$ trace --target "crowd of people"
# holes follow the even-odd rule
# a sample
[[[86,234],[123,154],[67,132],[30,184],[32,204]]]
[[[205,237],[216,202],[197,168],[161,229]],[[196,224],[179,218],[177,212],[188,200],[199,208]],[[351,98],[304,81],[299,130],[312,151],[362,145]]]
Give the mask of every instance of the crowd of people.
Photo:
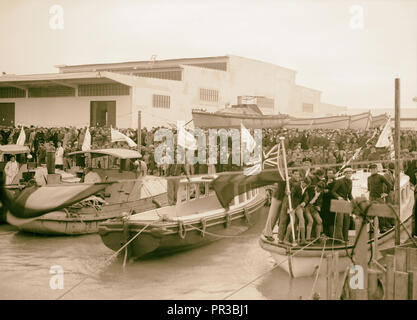
[[[262,140],[262,145],[264,153],[273,148],[280,136],[285,136],[288,166],[300,166],[303,159],[308,158],[313,165],[324,164],[343,164],[353,156],[358,148],[363,147],[355,161],[373,161],[389,159],[389,153],[384,150],[378,150],[374,147],[378,136],[372,130],[366,131],[353,130],[325,129],[302,130],[294,129],[263,129]],[[26,138],[26,144],[30,149],[32,157],[39,163],[44,163],[47,151],[51,149],[55,150],[60,142],[63,149],[62,157],[66,157],[71,152],[80,150],[84,140],[86,128],[77,128],[73,127],[65,128],[46,128],[30,126],[32,127],[24,127]],[[158,167],[153,156],[157,144],[154,140],[154,135],[158,128],[142,129],[141,134],[141,150],[143,158],[147,165],[149,174],[163,174],[162,169]],[[124,142],[111,143],[110,128],[89,128],[91,136],[91,149],[123,147],[128,147]],[[417,153],[417,131],[402,131],[401,138],[401,150],[405,153]],[[9,128],[0,128],[0,144],[15,144],[21,131],[21,127],[11,127]],[[215,170],[219,172],[242,170],[239,166],[232,164],[231,157],[228,164],[221,164],[219,158]],[[137,129],[118,129],[133,141],[137,141]],[[206,168],[196,165],[192,172],[203,173]],[[231,138],[229,144],[231,149]]]
[[[269,214],[264,232],[264,236],[270,241],[275,241],[273,231],[276,224],[278,224],[278,242],[289,244],[293,239],[292,233],[294,228],[295,241],[302,245],[324,235],[334,241],[344,243],[349,241],[348,232],[352,225],[351,217],[347,214],[331,212],[330,200],[335,199],[353,201],[352,188],[352,177],[353,169],[347,166],[343,171],[343,177],[336,179],[334,168],[324,169],[310,170],[308,166],[299,170],[293,170],[290,180],[290,197],[285,193],[286,181],[278,182],[275,186]],[[394,168],[392,163],[384,175],[379,174],[377,164],[370,164],[369,169],[371,174],[368,178],[368,189],[371,201],[392,203],[394,198],[393,194],[394,180]],[[379,218],[379,228],[382,233],[390,229],[393,225],[393,220],[388,218]],[[291,222],[289,211],[293,216],[293,221]],[[316,241],[321,243],[322,238]]]
[[[391,159],[388,148],[376,148],[375,144],[379,136],[379,131],[369,131],[326,129],[300,130],[295,129],[263,129],[262,144],[264,155],[279,142],[279,137],[284,136],[288,167],[291,175],[291,199],[298,241],[303,243],[323,234],[346,242],[349,225],[348,216],[330,214],[330,199],[352,199],[352,183],[350,179],[353,166],[345,166],[355,153],[355,161],[374,161]],[[46,163],[46,153],[51,150],[55,151],[55,167],[66,170],[70,165],[66,158],[70,152],[81,150],[87,128],[41,128],[32,126],[24,128],[26,139],[25,143],[30,149],[30,157],[40,165]],[[231,154],[227,164],[221,164],[218,153],[217,165],[198,164],[193,165],[187,164],[183,165],[163,163],[156,163],[154,156],[155,148],[159,145],[153,140],[157,128],[148,129],[144,128],[141,132],[141,146],[142,160],[135,165],[143,175],[175,176],[243,170],[241,166],[233,164]],[[291,234],[288,211],[288,198],[285,193],[285,183],[277,183],[271,205],[271,209],[264,235],[272,240],[272,231],[275,224],[279,221],[278,241],[289,241]],[[368,185],[372,200],[391,200],[390,192],[393,188],[393,164],[390,163],[385,177],[371,180]],[[116,148],[129,148],[125,142],[111,142],[110,128],[89,128],[91,136],[91,149]],[[417,158],[417,131],[401,131],[401,146],[402,156]],[[15,144],[21,132],[21,128],[0,128],[0,144]],[[416,184],[417,161],[406,161],[403,166],[405,173],[409,175],[412,184]],[[11,156],[5,168],[6,180],[10,184],[16,174],[16,158]],[[170,203],[175,203],[177,184],[174,180],[169,180],[168,192],[171,196]],[[137,129],[118,129],[133,141],[137,141]],[[380,225],[382,229],[389,228],[391,223],[383,220]],[[322,164],[335,165],[334,167],[316,168]],[[344,168],[342,180],[335,177]],[[231,138],[229,140],[229,153],[232,146]],[[373,165],[370,170],[376,171]]]

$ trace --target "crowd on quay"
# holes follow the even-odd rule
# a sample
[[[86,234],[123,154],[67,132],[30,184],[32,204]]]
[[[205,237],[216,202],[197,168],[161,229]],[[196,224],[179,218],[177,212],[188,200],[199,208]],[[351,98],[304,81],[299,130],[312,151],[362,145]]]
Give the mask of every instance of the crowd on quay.
[[[279,136],[284,136],[288,164],[289,168],[302,166],[304,159],[308,159],[311,165],[330,164],[343,164],[350,159],[358,148],[363,147],[355,161],[368,161],[389,160],[389,152],[385,150],[378,150],[374,147],[379,135],[370,130],[366,131],[333,129],[317,129],[309,130],[287,129],[263,129],[262,138],[263,153],[267,153],[279,140]],[[58,164],[64,168],[68,165],[65,159],[70,152],[81,150],[87,128],[64,127],[56,128],[32,127],[24,127],[26,138],[26,144],[29,148],[33,159],[39,164],[46,163],[46,151],[59,149],[62,154],[58,157],[65,160]],[[141,132],[141,147],[142,159],[145,163],[147,168],[147,174],[156,175],[165,175],[167,171],[167,165],[158,165],[154,158],[154,151],[158,144],[154,140],[154,134],[160,127],[149,129],[144,128]],[[111,142],[110,128],[89,128],[91,136],[91,149],[115,148],[119,147],[128,148],[127,144],[123,142]],[[402,131],[401,138],[401,148],[404,155],[417,154],[417,131]],[[0,128],[0,144],[15,144],[21,131],[21,127]],[[221,164],[219,153],[218,160],[214,170],[218,172],[235,171],[243,170],[241,167],[232,163],[232,156],[227,164]],[[137,129],[117,129],[132,140],[137,142]],[[196,174],[208,172],[207,165],[195,164],[189,172]]]
[[[365,131],[332,129],[299,130],[295,129],[263,129],[262,144],[264,154],[274,147],[283,135],[291,178],[291,195],[293,210],[299,241],[303,243],[323,233],[343,241],[347,240],[348,221],[346,217],[336,216],[330,212],[330,199],[352,199],[352,184],[350,178],[353,166],[345,168],[343,179],[337,179],[336,175],[343,166],[355,153],[360,148],[355,161],[369,161],[390,160],[390,152],[385,148],[374,148],[380,133],[372,130]],[[86,128],[41,128],[32,126],[24,128],[26,139],[25,143],[30,149],[30,157],[39,164],[45,164],[47,151],[55,151],[55,167],[66,170],[70,165],[66,158],[70,152],[80,151],[85,137]],[[138,164],[144,175],[175,176],[242,170],[242,167],[233,164],[231,155],[227,164],[221,164],[218,157],[218,163],[214,166],[199,164],[193,165],[157,164],[153,155],[157,145],[153,139],[157,128],[148,129],[144,128],[141,132],[141,148],[142,158]],[[279,182],[275,188],[269,219],[263,235],[272,240],[273,227],[279,220],[278,241],[289,241],[291,231],[287,212],[288,198],[285,194],[285,185]],[[368,183],[373,199],[391,201],[393,185],[393,163],[385,166],[388,170],[384,178]],[[116,148],[128,148],[125,142],[111,142],[110,128],[88,128],[91,135],[91,149]],[[417,131],[401,131],[401,145],[402,157],[410,157],[417,158]],[[0,128],[0,144],[15,144],[21,131],[20,127]],[[403,169],[409,176],[412,184],[416,185],[417,167],[416,161],[408,161],[403,163]],[[6,183],[14,179],[7,175],[15,175],[18,167],[15,157],[11,157],[5,168],[6,176]],[[168,179],[168,189],[170,203],[175,203],[176,191],[178,183]],[[133,141],[137,141],[137,129],[118,129]],[[381,221],[380,225],[382,230],[391,226],[389,221]],[[336,166],[332,167],[315,168],[324,164]],[[93,175],[90,168],[85,169]],[[231,141],[229,141],[229,152],[231,147]],[[370,170],[376,171],[373,165]]]
[[[263,151],[267,152],[276,144],[279,137],[284,135],[289,167],[302,165],[302,159],[309,158],[312,164],[341,164],[350,159],[359,147],[364,147],[365,142],[375,133],[371,130],[366,131],[334,129],[317,129],[309,130],[287,129],[263,129],[262,138]],[[81,150],[84,139],[86,128],[65,127],[57,128],[32,127],[23,127],[26,135],[26,144],[30,149],[32,156],[40,162],[44,161],[46,150],[56,148],[60,142],[64,150],[65,155],[73,151]],[[142,153],[148,163],[148,167],[151,174],[156,168],[156,162],[151,158],[157,144],[154,140],[154,135],[159,126],[149,130],[144,128],[141,133],[141,147]],[[93,128],[89,128],[92,139],[91,149],[105,148],[128,147],[122,143],[111,143],[110,128]],[[379,135],[376,135],[362,151],[356,161],[364,161],[385,160],[389,159],[389,153],[373,148]],[[401,132],[401,150],[408,153],[417,152],[417,131],[406,130]],[[16,143],[20,133],[21,127],[0,128],[0,145]],[[117,129],[133,140],[137,142],[137,129]],[[216,172],[239,170],[234,166],[220,164],[216,166]]]

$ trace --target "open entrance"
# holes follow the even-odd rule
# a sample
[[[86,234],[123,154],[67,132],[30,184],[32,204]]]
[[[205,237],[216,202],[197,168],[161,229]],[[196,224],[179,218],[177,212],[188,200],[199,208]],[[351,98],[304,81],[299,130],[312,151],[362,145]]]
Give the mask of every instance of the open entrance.
[[[15,122],[15,103],[0,103],[0,126],[14,126]]]
[[[90,101],[90,127],[116,127],[116,101]]]

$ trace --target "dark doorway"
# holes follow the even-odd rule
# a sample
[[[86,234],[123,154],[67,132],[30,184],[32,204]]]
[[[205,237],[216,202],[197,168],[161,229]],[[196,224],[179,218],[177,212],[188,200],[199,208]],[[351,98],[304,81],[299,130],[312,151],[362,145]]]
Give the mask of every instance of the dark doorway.
[[[14,126],[15,122],[15,103],[0,103],[0,125],[3,126]]]
[[[90,127],[116,127],[116,101],[90,101]]]

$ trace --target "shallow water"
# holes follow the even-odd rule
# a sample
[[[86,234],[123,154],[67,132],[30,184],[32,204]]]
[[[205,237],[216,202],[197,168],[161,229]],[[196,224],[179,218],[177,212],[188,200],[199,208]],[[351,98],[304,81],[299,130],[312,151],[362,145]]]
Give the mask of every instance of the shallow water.
[[[65,293],[63,299],[220,299],[226,298],[233,299],[311,299],[314,277],[290,279],[286,272],[278,268],[274,268],[274,260],[259,245],[258,240],[263,228],[267,212],[266,208],[261,212],[262,218],[258,223],[240,237],[223,239],[205,246],[167,256],[144,260],[131,260],[123,271],[121,258],[114,260],[109,264],[103,263],[114,253],[103,244],[99,235],[91,235],[67,237],[48,237],[19,232],[9,225],[0,225],[0,299],[56,299]],[[50,289],[50,279],[56,275],[50,273],[51,266],[60,266],[63,270],[64,289]],[[325,299],[325,280],[320,277],[315,289]]]

